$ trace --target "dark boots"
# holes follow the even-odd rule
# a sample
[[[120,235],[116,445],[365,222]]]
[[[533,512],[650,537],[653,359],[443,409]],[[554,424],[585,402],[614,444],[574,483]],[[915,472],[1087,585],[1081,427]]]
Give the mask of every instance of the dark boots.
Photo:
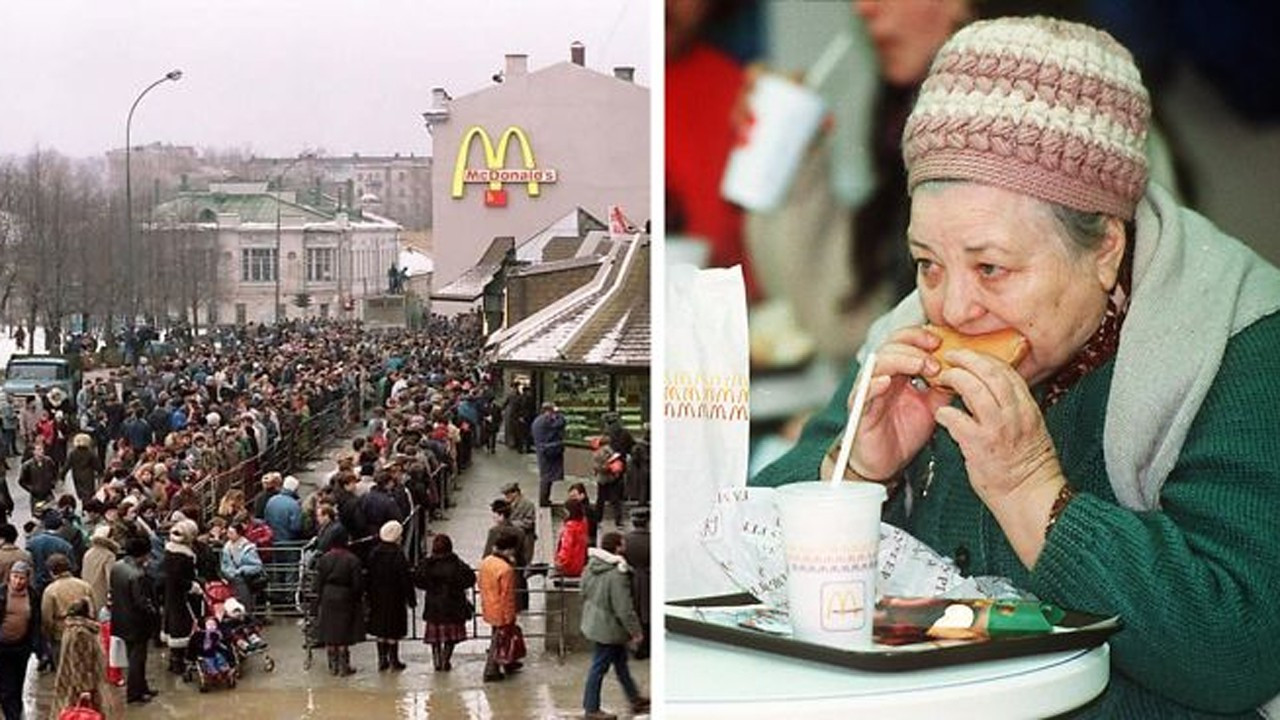
[[[387,671],[389,667],[389,645],[381,641],[377,641],[376,646],[378,658],[378,671],[381,672]]]
[[[387,642],[377,641],[378,663],[378,669],[380,672],[389,670],[396,671],[401,671],[405,670],[407,666],[400,661],[398,653],[398,642]]]
[[[399,642],[389,642],[387,645],[388,663],[391,670],[397,672],[405,670],[408,667],[400,660],[398,651],[399,647]]]
[[[338,675],[343,676],[348,676],[356,673],[357,669],[351,666],[350,661],[350,648],[347,646],[341,646],[338,651]]]
[[[435,670],[447,672],[452,670],[451,659],[455,647],[454,643],[436,643],[432,645],[433,662]]]
[[[455,643],[444,643],[442,646],[443,651],[442,670],[447,672],[452,670],[451,659],[455,647]]]

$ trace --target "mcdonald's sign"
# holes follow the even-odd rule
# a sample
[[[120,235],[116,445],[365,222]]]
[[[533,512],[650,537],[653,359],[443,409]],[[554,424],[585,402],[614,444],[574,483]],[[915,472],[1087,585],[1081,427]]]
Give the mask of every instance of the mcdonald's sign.
[[[539,197],[541,183],[554,183],[557,179],[556,169],[537,167],[528,137],[523,130],[515,126],[508,126],[500,136],[496,148],[490,136],[482,126],[472,126],[463,135],[456,158],[451,188],[451,196],[456,199],[464,197],[466,183],[487,184],[485,192],[485,205],[489,207],[506,207],[507,201],[504,183],[525,183],[529,197]],[[478,138],[481,144],[485,165],[483,169],[468,167],[471,144]],[[505,167],[510,144],[513,139],[520,143],[522,167],[512,168]]]

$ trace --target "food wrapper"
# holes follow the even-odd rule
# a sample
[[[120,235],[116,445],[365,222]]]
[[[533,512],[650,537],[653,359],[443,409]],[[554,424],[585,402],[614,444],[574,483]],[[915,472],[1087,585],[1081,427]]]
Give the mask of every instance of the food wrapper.
[[[786,563],[779,517],[772,488],[747,487],[722,489],[700,529],[699,539],[731,581],[741,590],[751,594],[770,607],[785,610],[787,606]],[[950,559],[941,555],[899,527],[881,522],[878,561],[877,597],[941,597],[955,599],[1035,599],[1015,588],[1008,579],[992,576],[965,577]]]

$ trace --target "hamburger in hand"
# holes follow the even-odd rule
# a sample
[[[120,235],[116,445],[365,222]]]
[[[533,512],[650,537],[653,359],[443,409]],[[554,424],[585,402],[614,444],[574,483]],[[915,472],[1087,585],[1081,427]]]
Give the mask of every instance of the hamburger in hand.
[[[939,374],[923,380],[935,388],[950,391],[954,391],[939,379],[940,373],[953,366],[945,360],[944,356],[949,350],[966,349],[993,356],[1012,366],[1016,366],[1026,355],[1030,348],[1029,341],[1015,330],[1008,328],[985,334],[967,335],[945,327],[925,324],[924,329],[940,338],[943,342],[931,353],[940,365]]]

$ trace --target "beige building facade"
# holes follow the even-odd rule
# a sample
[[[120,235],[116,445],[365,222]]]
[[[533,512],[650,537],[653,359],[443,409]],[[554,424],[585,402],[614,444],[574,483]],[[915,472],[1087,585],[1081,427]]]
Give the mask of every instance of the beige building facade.
[[[433,139],[432,188],[433,207],[434,287],[445,288],[478,263],[497,237],[512,237],[519,243],[536,235],[579,207],[604,218],[610,207],[619,206],[632,218],[648,218],[650,197],[649,90],[633,83],[631,68],[617,68],[610,74],[587,67],[584,48],[575,44],[567,60],[531,72],[525,55],[506,55],[504,69],[494,86],[454,99],[442,87],[433,90],[433,105],[424,115]],[[459,303],[437,305],[442,313],[470,308]]]
[[[155,209],[155,219],[146,231],[151,234],[172,233],[213,251],[216,259],[213,286],[203,300],[202,319],[206,324],[240,324],[313,317],[361,319],[365,299],[388,294],[388,270],[398,261],[400,225],[368,212],[330,212],[297,202],[293,191],[268,191],[266,183],[213,183],[208,192],[185,192]]]

